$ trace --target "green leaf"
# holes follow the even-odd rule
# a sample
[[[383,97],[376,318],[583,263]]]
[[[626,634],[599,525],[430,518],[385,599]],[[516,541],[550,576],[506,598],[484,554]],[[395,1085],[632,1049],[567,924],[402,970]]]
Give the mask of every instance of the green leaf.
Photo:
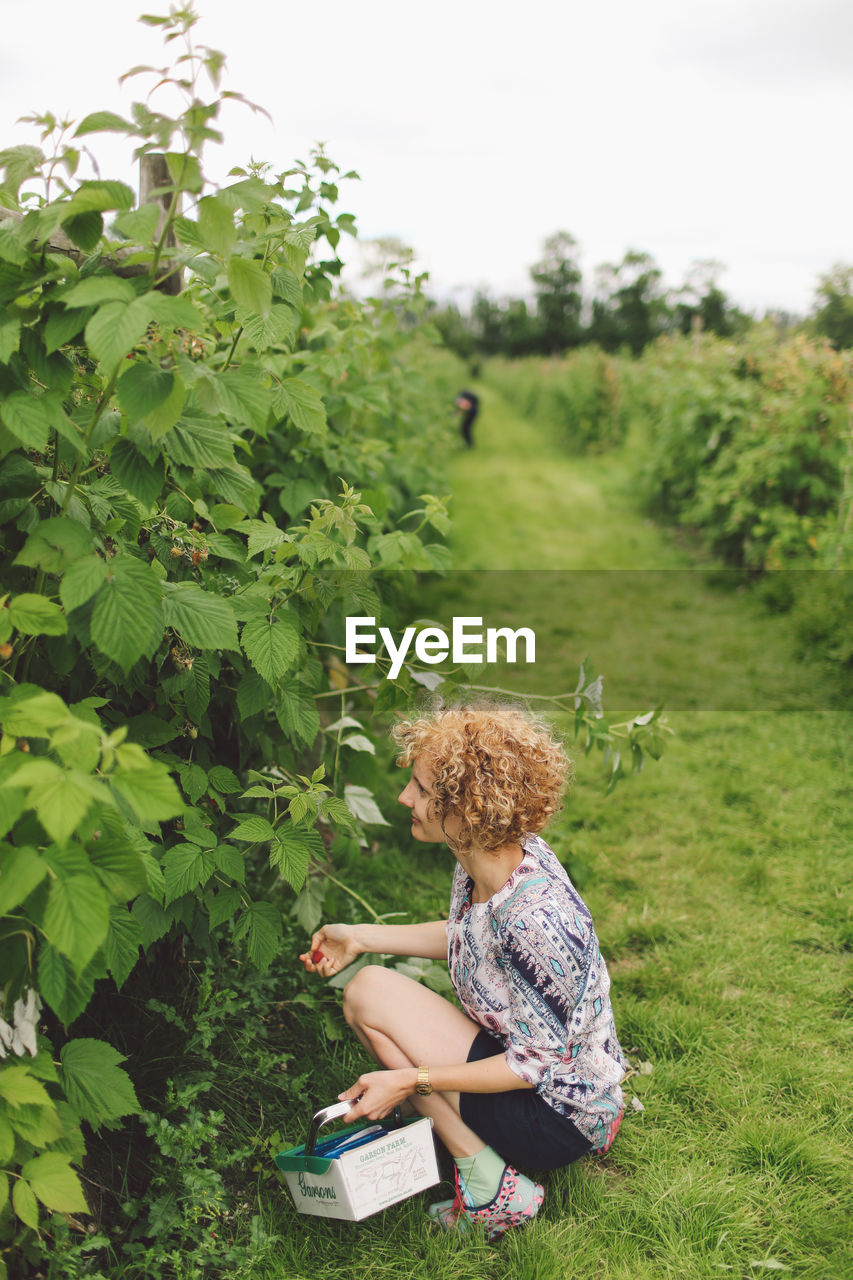
[[[205,323],[202,313],[187,297],[180,295],[175,296],[155,291],[145,296],[146,305],[151,319],[168,328],[182,328],[194,331],[203,331]]]
[[[203,850],[196,845],[185,843],[174,847],[167,852],[163,861],[166,891],[165,902],[167,906],[178,898],[196,888],[205,884],[216,868],[213,853],[209,850]]]
[[[0,320],[0,363],[7,363],[14,352],[18,350],[21,330],[21,319],[14,317],[8,316]]]
[[[281,687],[278,692],[275,704],[276,717],[281,727],[293,741],[309,746],[313,743],[320,729],[320,723],[315,701],[311,691],[302,683],[295,681]]]
[[[110,462],[113,473],[126,490],[147,508],[152,507],[164,484],[164,469],[159,459],[155,465],[149,462],[130,439],[120,438],[115,441],[110,454]]]
[[[241,884],[245,883],[246,871],[243,855],[230,844],[219,844],[212,852],[218,869],[231,879],[237,880]]]
[[[274,346],[284,346],[289,347],[298,330],[300,322],[300,314],[287,304],[279,303],[272,306],[268,317],[238,308],[235,320],[243,327],[244,336],[257,352],[263,352]]]
[[[302,285],[300,279],[290,267],[280,264],[274,268],[271,274],[271,281],[274,294],[297,309],[301,309],[302,303]]]
[[[7,915],[16,907],[20,905],[41,882],[47,872],[47,866],[35,849],[27,847],[14,848],[5,845],[0,847],[0,917]]]
[[[246,907],[239,917],[234,936],[236,941],[246,937],[249,956],[259,970],[264,971],[278,952],[282,933],[280,912],[271,904],[266,902],[253,902]]]
[[[87,556],[73,563],[63,575],[59,588],[60,598],[67,614],[88,601],[100,588],[106,580],[107,570],[107,563],[98,556]]]
[[[184,810],[184,806],[174,782],[169,775],[165,765],[148,757],[142,749],[135,744],[127,743],[116,750],[118,766],[108,778],[112,786],[130,806],[142,824],[163,821],[180,815]]]
[[[234,446],[230,433],[224,424],[213,419],[184,416],[163,438],[163,448],[169,458],[180,465],[201,468],[220,467],[234,462]]]
[[[206,773],[200,766],[193,764],[181,767],[180,772],[181,786],[188,799],[194,804],[206,793],[208,784]]]
[[[242,785],[237,777],[231,770],[224,766],[216,765],[209,772],[208,776],[210,785],[217,791],[224,795],[240,793],[242,789]]]
[[[131,211],[121,214],[114,219],[114,228],[120,234],[127,237],[133,244],[143,246],[151,244],[155,237],[158,227],[162,210],[159,204],[155,202],[151,202]]]
[[[108,563],[106,583],[98,593],[91,619],[91,637],[98,649],[126,671],[143,655],[152,653],[162,636],[163,628],[160,582],[148,565],[129,556],[117,556]]]
[[[84,308],[114,301],[128,303],[134,300],[136,292],[131,282],[114,274],[92,276],[78,282],[62,295],[62,301],[67,308]]]
[[[23,1179],[19,1178],[14,1183],[12,1194],[12,1205],[19,1219],[27,1226],[35,1230],[38,1230],[38,1208],[35,1196],[29,1186]]]
[[[153,441],[157,441],[175,426],[180,417],[186,398],[186,388],[178,373],[173,374],[173,387],[167,399],[155,410],[144,419],[144,424]]]
[[[240,530],[248,535],[247,549],[249,559],[259,552],[274,548],[282,543],[285,538],[285,533],[274,524],[266,521],[245,521]]]
[[[132,915],[139,925],[142,945],[146,949],[165,935],[169,930],[172,924],[172,915],[164,910],[150,895],[144,894],[137,898],[133,904],[131,910]]]
[[[210,685],[208,660],[205,655],[201,654],[193,660],[192,668],[187,671],[187,682],[184,687],[184,698],[187,712],[197,724],[210,703]]]
[[[272,304],[272,287],[270,278],[260,262],[244,258],[234,257],[228,262],[228,280],[231,293],[237,304],[264,317],[269,315]]]
[[[105,111],[97,111],[86,116],[75,131],[73,137],[81,137],[91,133],[108,131],[132,134],[136,132],[135,126],[113,112]]]
[[[44,327],[42,335],[45,346],[46,353],[49,354],[81,335],[92,313],[92,308],[84,308],[64,310],[57,308],[52,310]]]
[[[90,253],[96,249],[103,233],[104,227],[103,216],[97,211],[86,211],[65,218],[62,223],[62,228],[77,247],[85,252]]]
[[[174,379],[173,373],[141,360],[132,363],[119,379],[117,385],[117,394],[120,405],[132,422],[144,418],[159,408],[169,397],[173,389]]]
[[[15,1141],[13,1132],[11,1126],[5,1117],[0,1116],[0,1166],[7,1166],[11,1160],[14,1150]],[[0,1204],[0,1211],[2,1208],[2,1204]]]
[[[276,614],[270,619],[266,617],[249,620],[243,627],[241,638],[242,647],[254,668],[271,687],[275,688],[283,677],[293,668],[300,656],[300,640],[298,626],[294,618],[287,614]]]
[[[48,1210],[64,1213],[89,1212],[78,1176],[72,1169],[68,1158],[58,1153],[48,1152],[26,1162],[21,1169],[21,1176],[27,1180],[33,1192]]]
[[[85,1009],[93,994],[95,977],[100,976],[97,959],[81,974],[77,973],[70,961],[48,943],[42,942],[38,954],[38,987],[41,994],[66,1027],[70,1025]]]
[[[117,1065],[125,1059],[107,1043],[94,1039],[73,1039],[61,1049],[62,1081],[67,1099],[81,1117],[97,1129],[101,1124],[132,1114],[139,1114],[140,1108],[132,1085],[126,1073]]]
[[[292,888],[298,892],[303,886],[312,857],[319,857],[323,851],[322,841],[316,831],[297,828],[286,822],[278,829],[277,838],[270,847],[270,865],[276,867]]]
[[[54,517],[40,522],[30,534],[24,546],[15,559],[14,564],[44,569],[48,573],[61,574],[75,561],[90,554],[93,549],[93,537],[90,531],[82,526],[79,522],[68,517]]]
[[[239,908],[241,901],[239,890],[232,887],[226,887],[220,889],[208,902],[209,927],[212,931],[217,928],[223,923],[233,917]]]
[[[88,811],[101,788],[101,784],[77,770],[65,770],[45,759],[38,759],[19,770],[16,779],[30,782],[30,771],[40,770],[32,776],[28,804],[35,809],[39,821],[52,840],[61,846],[65,844]],[[109,800],[108,792],[104,791],[104,799]]]
[[[0,1067],[0,1096],[14,1111],[23,1106],[52,1107],[52,1102],[43,1084],[31,1074],[25,1066],[12,1065]]]
[[[83,180],[74,192],[67,206],[70,212],[76,214],[92,211],[102,212],[110,210],[126,211],[131,209],[135,202],[135,195],[132,189],[125,184],[114,180],[99,180]]]
[[[271,697],[269,687],[254,671],[247,671],[242,678],[237,690],[237,704],[240,715],[244,720],[265,710],[271,704]]]
[[[257,815],[251,815],[240,822],[236,828],[229,835],[229,839],[237,839],[248,842],[267,842],[273,839],[275,834],[273,827],[267,819]]]
[[[136,917],[124,906],[115,906],[110,909],[110,925],[104,949],[105,961],[119,991],[139,959],[139,950],[142,943],[142,931]]]
[[[50,943],[71,961],[78,973],[83,971],[105,940],[109,925],[109,903],[104,890],[93,875],[72,875],[66,878],[58,878],[53,881],[45,912],[44,929]]]
[[[67,630],[67,621],[59,606],[41,595],[27,593],[14,597],[9,606],[11,620],[16,629],[25,635],[63,635]]]
[[[108,371],[112,372],[127,353],[138,344],[145,334],[151,319],[151,314],[145,296],[127,304],[120,302],[110,302],[100,306],[87,323],[85,331],[86,342],[94,355]]]
[[[189,646],[205,650],[239,650],[236,621],[232,609],[223,598],[192,583],[163,583],[163,612],[165,624],[172,627]]]
[[[42,398],[38,398],[24,391],[11,391],[0,404],[0,419],[16,439],[27,448],[43,451],[47,445],[52,423],[50,410]]]
[[[87,849],[90,864],[98,879],[112,898],[118,902],[127,902],[148,888],[148,880],[143,859],[139,850],[133,847],[126,835],[104,834],[96,841],[91,841]]]
[[[16,687],[9,696],[0,700],[0,720],[6,733],[17,736],[47,737],[53,729],[67,721],[70,713],[64,702],[57,695],[32,684],[24,684]]]
[[[276,405],[280,412],[289,416],[298,429],[308,434],[320,435],[325,432],[327,423],[325,406],[317,390],[308,383],[295,378],[285,378],[277,389]]]
[[[207,249],[223,257],[228,256],[235,242],[235,231],[233,213],[221,200],[214,196],[207,196],[200,200],[198,206],[198,229]]]

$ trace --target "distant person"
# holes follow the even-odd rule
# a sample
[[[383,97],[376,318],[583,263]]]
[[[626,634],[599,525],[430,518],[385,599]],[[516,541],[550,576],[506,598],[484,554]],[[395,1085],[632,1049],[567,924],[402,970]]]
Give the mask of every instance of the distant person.
[[[468,448],[473,447],[473,425],[479,411],[479,399],[476,394],[468,390],[459,392],[455,402],[456,407],[462,414],[460,425],[461,434]]]

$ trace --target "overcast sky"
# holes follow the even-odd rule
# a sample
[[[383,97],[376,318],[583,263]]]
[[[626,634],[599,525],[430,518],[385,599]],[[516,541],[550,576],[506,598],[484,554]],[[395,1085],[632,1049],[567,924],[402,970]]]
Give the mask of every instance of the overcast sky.
[[[719,283],[746,309],[809,311],[818,275],[838,261],[853,262],[852,185],[849,143],[853,84],[853,4],[848,0],[577,0],[436,0],[418,5],[389,0],[326,0],[316,5],[249,0],[197,0],[199,41],[228,54],[225,87],[244,93],[269,111],[274,123],[230,104],[223,115],[226,143],[207,152],[206,169],[216,179],[251,155],[283,169],[321,139],[337,164],[360,171],[362,182],[347,184],[340,210],[356,212],[362,237],[397,236],[414,247],[438,294],[465,299],[475,286],[498,294],[523,292],[545,236],[560,228],[576,235],[588,288],[596,266],[634,248],[653,254],[672,288],[681,283],[692,261],[711,258],[726,264]],[[4,21],[0,60],[0,147],[36,140],[32,127],[14,124],[19,115],[48,109],[80,119],[94,109],[126,110],[151,87],[142,76],[118,87],[117,77],[136,63],[167,63],[158,34],[136,22],[145,0],[0,1]],[[91,139],[104,176],[129,177],[114,139]],[[164,0],[152,0],[149,12],[166,12]]]

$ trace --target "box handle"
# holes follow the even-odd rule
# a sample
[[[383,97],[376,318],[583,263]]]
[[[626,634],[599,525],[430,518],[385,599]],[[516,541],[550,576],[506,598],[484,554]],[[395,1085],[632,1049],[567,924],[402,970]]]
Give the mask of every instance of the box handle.
[[[344,1100],[322,1109],[315,1114],[312,1119],[307,1140],[304,1147],[304,1156],[309,1158],[313,1155],[319,1131],[324,1125],[347,1114],[353,1105],[352,1101]]]

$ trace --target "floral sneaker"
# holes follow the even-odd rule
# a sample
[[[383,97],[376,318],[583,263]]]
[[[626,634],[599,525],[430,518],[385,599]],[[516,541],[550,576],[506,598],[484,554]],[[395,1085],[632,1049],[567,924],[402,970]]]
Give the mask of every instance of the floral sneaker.
[[[483,1206],[472,1206],[459,1173],[455,1171],[456,1195],[454,1199],[433,1204],[428,1210],[429,1216],[445,1230],[470,1231],[473,1227],[483,1226],[487,1240],[492,1241],[503,1235],[510,1228],[524,1225],[534,1218],[544,1199],[544,1189],[508,1165],[504,1171],[495,1197]]]

